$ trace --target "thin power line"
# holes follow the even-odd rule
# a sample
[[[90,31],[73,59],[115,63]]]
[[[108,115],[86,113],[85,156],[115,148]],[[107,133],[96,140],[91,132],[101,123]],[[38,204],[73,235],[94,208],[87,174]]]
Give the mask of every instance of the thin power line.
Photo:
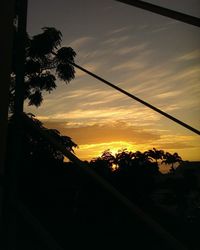
[[[200,135],[200,131],[194,128],[178,119],[161,110],[154,106],[139,98],[132,94],[117,86],[108,81],[93,73],[78,65],[73,62],[69,61],[68,61],[70,64],[84,72],[90,75],[100,81],[115,89],[120,92],[133,99],[141,103],[151,109],[162,115],[175,122],[193,132],[199,135]]]
[[[186,14],[179,12],[166,8],[156,5],[144,1],[136,0],[116,0],[116,1],[131,5],[151,12],[164,16],[192,25],[199,27],[200,27],[200,18],[196,17]]]

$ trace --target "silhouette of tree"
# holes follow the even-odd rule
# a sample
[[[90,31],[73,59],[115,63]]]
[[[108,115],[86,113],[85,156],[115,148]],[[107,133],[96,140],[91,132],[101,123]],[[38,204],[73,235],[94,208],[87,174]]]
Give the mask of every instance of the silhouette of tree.
[[[158,150],[155,148],[152,149],[147,151],[146,154],[151,158],[149,159],[155,160],[156,164],[158,164],[158,160],[162,160],[163,159],[164,151],[162,150]]]
[[[113,163],[114,165],[116,161],[115,156],[114,157],[109,149],[107,150],[105,150],[100,157],[94,158],[94,159],[90,161],[90,165],[97,173],[101,175],[105,178],[110,180],[113,170]]]
[[[106,149],[100,157],[102,160],[106,161],[111,168],[112,168],[112,165],[115,164],[116,164],[116,160],[115,155],[114,157],[109,149],[107,151]]]
[[[117,154],[115,156],[116,161],[116,165],[121,169],[125,168],[130,167],[132,166],[132,162],[134,155],[131,151],[127,151],[127,149],[122,149],[124,150],[119,150]]]
[[[143,153],[139,151],[135,151],[137,152],[133,153],[134,160],[140,165],[144,165],[144,164],[149,162],[150,159],[148,154],[145,152]]]
[[[74,67],[67,61],[72,61],[73,62],[76,55],[75,51],[70,47],[61,47],[62,35],[60,31],[54,28],[50,27],[42,28],[43,32],[32,37],[27,34],[26,41],[26,47],[25,72],[24,95],[24,99],[28,100],[29,105],[35,105],[37,108],[41,104],[43,99],[42,94],[45,91],[50,92],[54,90],[57,86],[56,80],[58,79],[68,83],[75,77],[75,72]],[[12,65],[11,84],[9,93],[10,101],[10,106],[9,104],[10,111],[14,111],[13,110],[15,91],[16,69],[16,38],[17,36],[16,27],[14,27],[15,30],[14,35],[13,56]]]
[[[166,152],[163,156],[164,161],[163,159],[162,163],[170,165],[171,163],[171,170],[169,171],[173,172],[174,170],[174,165],[175,163],[179,163],[182,162],[182,158],[177,154],[179,153],[174,153],[172,154],[168,152]]]
[[[42,137],[39,133],[35,132],[32,128],[29,127],[24,124],[22,134],[23,141],[24,157],[25,159],[30,161],[31,160],[37,159],[41,161],[43,159],[46,161],[50,160],[54,160],[63,161],[64,157],[62,153],[58,150],[52,146],[52,144]],[[78,145],[74,142],[73,142],[71,138],[67,136],[61,136],[59,131],[55,129],[49,129],[44,127],[42,123],[42,122],[35,118],[36,117],[32,114],[28,114],[31,119],[35,123],[39,126],[41,130],[44,130],[52,136],[69,150],[73,152],[73,149]],[[15,130],[15,126],[13,120],[13,115],[9,120],[9,131],[8,146],[10,146],[12,142],[12,135],[16,132]]]
[[[118,168],[122,168],[127,167],[133,164],[131,164],[133,153],[128,151],[125,149],[119,150],[114,156],[112,153],[110,150],[111,149],[108,149],[103,152],[101,156],[95,159],[94,158],[94,162],[100,161],[103,162],[108,165],[108,169],[109,168],[112,170],[114,170]]]
[[[129,151],[126,149],[122,149],[113,155],[110,150],[104,151],[101,156],[95,159],[90,162],[91,167],[108,180],[114,185],[123,193],[128,197],[133,200],[140,203],[144,204],[148,203],[150,194],[155,188],[154,178],[159,172],[158,165],[154,162],[152,162],[147,154],[139,151],[133,152]],[[113,167],[117,166],[114,171]]]

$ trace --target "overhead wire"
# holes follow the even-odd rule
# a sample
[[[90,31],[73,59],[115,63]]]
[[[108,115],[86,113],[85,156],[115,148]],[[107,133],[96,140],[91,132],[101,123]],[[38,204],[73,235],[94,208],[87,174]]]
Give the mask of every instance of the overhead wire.
[[[200,27],[200,18],[183,13],[176,11],[163,7],[147,2],[138,0],[115,0],[115,1],[124,3],[139,8],[155,13],[166,17],[180,21],[194,26]]]
[[[68,63],[79,69],[84,72],[98,80],[111,87],[122,93],[127,96],[133,99],[151,109],[164,116],[178,124],[195,133],[199,135],[200,135],[200,131],[187,124],[180,120],[167,113],[156,107],[141,99],[134,95],[119,87],[115,85],[101,77],[80,66],[73,62],[69,61],[68,62]]]

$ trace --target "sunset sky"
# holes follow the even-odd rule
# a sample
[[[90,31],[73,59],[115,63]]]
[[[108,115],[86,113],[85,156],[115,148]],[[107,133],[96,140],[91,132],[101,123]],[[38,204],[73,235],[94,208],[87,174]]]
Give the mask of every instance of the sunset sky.
[[[63,36],[62,46],[71,46],[77,53],[75,62],[100,76],[181,120],[200,130],[200,29],[196,27],[164,17],[112,0],[33,0],[29,0],[28,19],[28,34],[34,35],[40,32],[42,27],[54,27],[60,30]],[[76,78],[67,85],[60,81],[56,90],[51,94],[45,94],[41,107],[36,108],[25,105],[25,111],[34,113],[48,127],[58,129],[62,134],[70,136],[80,147],[74,152],[82,159],[90,159],[99,155],[106,149],[111,149],[114,153],[119,149],[126,148],[133,151],[139,150],[144,151],[154,147],[171,152],[178,152],[184,160],[200,160],[200,137],[160,115],[114,90],[76,69]],[[149,2],[200,17],[200,5],[199,0],[149,0]]]

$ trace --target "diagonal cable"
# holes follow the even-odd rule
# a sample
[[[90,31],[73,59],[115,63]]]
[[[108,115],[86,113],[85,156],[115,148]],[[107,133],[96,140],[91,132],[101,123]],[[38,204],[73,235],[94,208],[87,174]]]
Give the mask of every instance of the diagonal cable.
[[[196,17],[186,14],[179,12],[163,7],[149,3],[144,1],[136,0],[115,0],[119,2],[120,2],[140,8],[157,14],[171,18],[185,23],[199,27],[200,27],[200,18]]]
[[[200,131],[194,128],[178,119],[172,116],[158,108],[137,97],[134,95],[115,85],[108,81],[95,74],[80,66],[74,63],[74,62],[69,61],[67,62],[77,68],[93,77],[111,87],[122,93],[127,96],[146,106],[151,109],[164,116],[182,126],[191,131],[199,135],[200,135]]]

